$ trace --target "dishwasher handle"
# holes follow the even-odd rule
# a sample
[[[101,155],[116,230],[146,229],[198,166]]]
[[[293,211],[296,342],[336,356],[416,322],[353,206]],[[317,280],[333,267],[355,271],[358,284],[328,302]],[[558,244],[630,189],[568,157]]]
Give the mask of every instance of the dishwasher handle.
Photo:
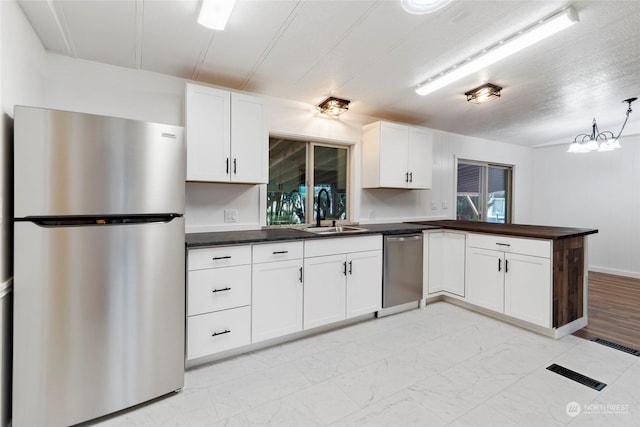
[[[422,234],[415,234],[413,235],[409,235],[391,236],[387,236],[386,235],[385,240],[389,242],[405,241],[418,240],[422,240],[423,238]]]

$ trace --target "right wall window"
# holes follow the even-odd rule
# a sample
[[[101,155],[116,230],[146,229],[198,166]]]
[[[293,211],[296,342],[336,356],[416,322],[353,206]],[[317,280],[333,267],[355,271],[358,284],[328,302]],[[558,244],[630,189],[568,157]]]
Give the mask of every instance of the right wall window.
[[[457,167],[456,219],[461,220],[506,223],[511,223],[512,213],[512,166],[462,160],[458,160]]]

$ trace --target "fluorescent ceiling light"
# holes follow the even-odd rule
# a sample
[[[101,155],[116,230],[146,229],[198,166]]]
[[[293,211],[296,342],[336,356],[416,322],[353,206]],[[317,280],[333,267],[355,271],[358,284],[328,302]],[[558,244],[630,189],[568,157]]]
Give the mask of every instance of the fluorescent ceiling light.
[[[214,30],[224,30],[233,8],[237,0],[203,0],[198,20],[199,24]]]
[[[574,8],[570,7],[547,19],[533,25],[501,41],[443,72],[429,79],[417,87],[416,93],[420,95],[426,95],[452,83],[540,41],[578,22],[580,18]]]

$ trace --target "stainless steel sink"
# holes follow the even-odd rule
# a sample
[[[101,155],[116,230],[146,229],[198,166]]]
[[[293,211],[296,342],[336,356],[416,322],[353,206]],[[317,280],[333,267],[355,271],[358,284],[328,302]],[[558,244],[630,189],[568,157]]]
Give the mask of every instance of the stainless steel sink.
[[[330,234],[351,233],[355,233],[368,231],[367,229],[359,227],[352,226],[348,226],[338,226],[316,227],[310,227],[304,228],[301,230],[308,232],[316,234]]]

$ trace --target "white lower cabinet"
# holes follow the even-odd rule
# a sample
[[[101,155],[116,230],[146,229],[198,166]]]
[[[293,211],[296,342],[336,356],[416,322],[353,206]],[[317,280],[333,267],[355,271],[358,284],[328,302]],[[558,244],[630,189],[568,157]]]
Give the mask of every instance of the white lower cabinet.
[[[439,231],[425,232],[423,241],[424,249],[423,253],[424,257],[423,282],[426,288],[425,295],[432,295],[443,291],[461,297],[465,297],[465,270],[466,248],[466,233],[462,232]]]
[[[249,344],[251,339],[251,245],[238,245],[200,249],[189,249],[187,256],[187,328],[186,359],[190,360]]]
[[[187,322],[188,333],[187,350],[187,359],[194,359],[227,350],[245,345],[250,344],[251,340],[251,308],[248,306],[225,310],[194,316],[189,316]]]
[[[550,259],[509,253],[506,257],[508,271],[505,272],[505,314],[545,327],[551,327],[552,317],[552,275]]]
[[[346,319],[346,258],[344,254],[304,259],[304,330]]]
[[[304,260],[304,330],[377,311],[381,307],[382,299],[382,236],[354,237],[305,242],[305,255],[310,254]],[[344,252],[339,253],[341,247]]]
[[[252,342],[257,342],[302,330],[303,296],[303,270],[302,259],[258,264],[253,265],[252,329]]]
[[[381,285],[382,277],[382,251],[376,250],[366,252],[352,253],[347,255],[347,261],[348,273],[346,287],[346,319],[377,311],[381,308],[382,298],[382,289]]]
[[[504,257],[502,252],[471,247],[468,251],[467,256],[467,301],[471,303],[500,313],[504,313],[504,275],[503,271]]]
[[[467,302],[547,328],[552,326],[552,283],[551,242],[542,240],[470,234],[467,256],[466,280]],[[491,249],[498,246],[501,250]],[[515,251],[527,252],[529,253],[516,253]]]

